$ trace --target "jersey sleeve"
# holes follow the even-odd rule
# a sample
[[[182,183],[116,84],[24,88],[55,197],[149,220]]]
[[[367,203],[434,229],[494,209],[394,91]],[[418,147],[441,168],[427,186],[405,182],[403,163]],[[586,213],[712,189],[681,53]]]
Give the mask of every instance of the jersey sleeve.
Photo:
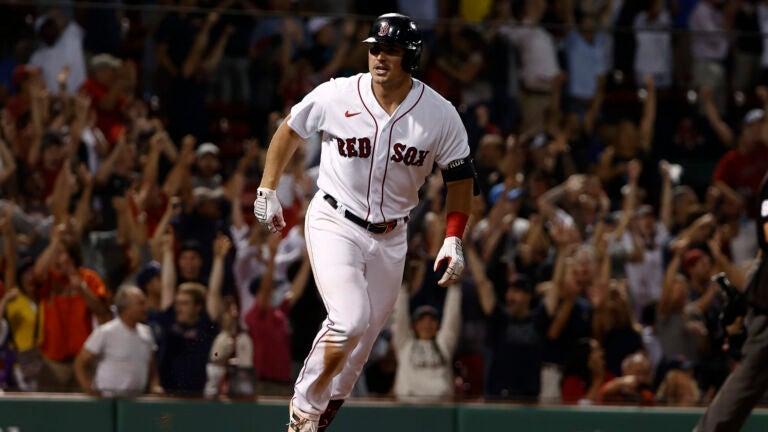
[[[95,271],[88,269],[83,268],[79,270],[79,272],[81,277],[86,284],[89,290],[98,298],[102,301],[106,299],[106,287],[104,283]]]
[[[312,134],[322,129],[322,123],[325,117],[325,108],[334,86],[333,79],[318,86],[308,94],[298,103],[291,108],[288,126],[296,132],[300,136],[305,139],[309,138]]]
[[[469,155],[469,149],[467,133],[459,116],[457,111],[452,107],[446,111],[443,124],[441,142],[439,143],[435,161],[441,169],[445,168],[450,162],[465,158]]]
[[[103,325],[95,329],[91,333],[84,344],[84,349],[97,356],[99,356],[103,353],[104,347],[104,336]]]

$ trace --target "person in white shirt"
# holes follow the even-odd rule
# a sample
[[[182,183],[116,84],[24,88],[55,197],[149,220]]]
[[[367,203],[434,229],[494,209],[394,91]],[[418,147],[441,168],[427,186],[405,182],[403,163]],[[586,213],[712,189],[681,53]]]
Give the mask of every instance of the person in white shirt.
[[[723,112],[726,103],[725,88],[725,76],[724,61],[728,55],[730,42],[726,33],[729,29],[723,11],[718,7],[718,3],[723,3],[722,0],[701,0],[695,7],[689,19],[689,27],[693,33],[691,37],[691,52],[693,60],[692,68],[694,84],[698,86],[708,86],[713,88],[713,95],[719,112]]]
[[[419,401],[449,399],[454,393],[453,364],[452,359],[459,339],[461,320],[460,310],[461,302],[461,288],[459,284],[453,284],[448,289],[443,310],[443,317],[440,321],[437,309],[430,305],[424,305],[417,307],[409,318],[409,294],[405,287],[401,289],[393,314],[392,341],[397,356],[398,364],[395,378],[394,389],[395,396],[400,399],[417,398]]]
[[[147,308],[146,297],[137,286],[123,286],[117,292],[114,302],[118,312],[118,317],[95,329],[88,338],[75,360],[75,373],[82,390],[90,395],[109,397],[131,397],[146,393],[148,382],[153,393],[161,393],[162,389],[159,384],[159,378],[154,354],[157,349],[150,327],[143,323],[147,318]],[[88,373],[89,366],[97,361],[95,377],[90,377]]]
[[[40,16],[35,23],[35,30],[42,42],[30,57],[29,64],[40,67],[48,91],[58,94],[61,89],[58,80],[58,75],[67,68],[66,82],[66,91],[76,91],[86,79],[86,69],[83,45],[84,31],[76,22],[72,21],[67,22],[66,18],[53,14]]]
[[[561,73],[557,60],[557,53],[553,36],[539,24],[546,9],[546,2],[539,0],[526,0],[522,20],[516,25],[504,25],[498,29],[499,33],[513,44],[519,50],[521,57],[521,81],[523,92],[521,104],[522,110],[522,116],[520,130],[524,133],[534,134],[543,131],[544,127],[545,115],[550,105],[551,95],[556,79]]]
[[[766,72],[768,69],[768,0],[762,0],[757,6],[757,16],[760,33],[763,35],[762,42],[762,51],[760,61],[761,71],[762,71],[761,75],[762,81],[765,81],[765,77],[768,76]]]
[[[639,13],[634,20],[636,47],[634,65],[635,74],[638,84],[642,84],[643,78],[648,75],[652,76],[657,87],[666,88],[672,84],[672,36],[670,32],[672,25],[670,14],[665,8],[662,0],[654,0],[647,9]]]

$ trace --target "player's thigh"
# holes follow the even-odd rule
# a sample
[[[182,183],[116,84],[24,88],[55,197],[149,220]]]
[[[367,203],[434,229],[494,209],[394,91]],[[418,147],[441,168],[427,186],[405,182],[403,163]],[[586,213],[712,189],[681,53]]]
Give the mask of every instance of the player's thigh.
[[[369,301],[366,289],[367,282],[364,276],[365,262],[360,235],[337,221],[334,215],[321,207],[325,202],[313,200],[307,212],[305,234],[310,261],[319,292],[326,306],[330,320],[337,324],[354,325],[358,322],[367,322],[369,315]]]
[[[404,226],[401,232],[399,230],[394,232],[380,243],[376,255],[369,261],[366,272],[366,277],[368,284],[368,294],[371,305],[371,323],[382,322],[387,319],[394,305],[402,283],[407,247],[406,231]]]

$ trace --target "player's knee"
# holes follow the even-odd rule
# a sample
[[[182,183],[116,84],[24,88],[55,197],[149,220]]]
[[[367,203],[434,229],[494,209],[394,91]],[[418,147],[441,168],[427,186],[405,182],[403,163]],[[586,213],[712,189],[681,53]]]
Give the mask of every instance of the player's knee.
[[[334,324],[332,328],[345,337],[352,339],[353,338],[360,338],[367,329],[369,325],[369,318],[370,314],[366,311],[357,311],[357,313],[349,314],[346,316],[337,320],[334,320]]]

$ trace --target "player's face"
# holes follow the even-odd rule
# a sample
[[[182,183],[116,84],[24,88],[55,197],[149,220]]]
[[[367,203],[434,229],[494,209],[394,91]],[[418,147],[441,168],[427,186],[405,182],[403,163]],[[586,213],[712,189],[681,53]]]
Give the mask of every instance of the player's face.
[[[395,46],[375,43],[369,46],[369,52],[368,59],[369,71],[373,78],[374,83],[381,85],[392,85],[395,87],[409,79],[410,75],[403,69],[402,65],[403,57],[405,52],[403,48]]]

